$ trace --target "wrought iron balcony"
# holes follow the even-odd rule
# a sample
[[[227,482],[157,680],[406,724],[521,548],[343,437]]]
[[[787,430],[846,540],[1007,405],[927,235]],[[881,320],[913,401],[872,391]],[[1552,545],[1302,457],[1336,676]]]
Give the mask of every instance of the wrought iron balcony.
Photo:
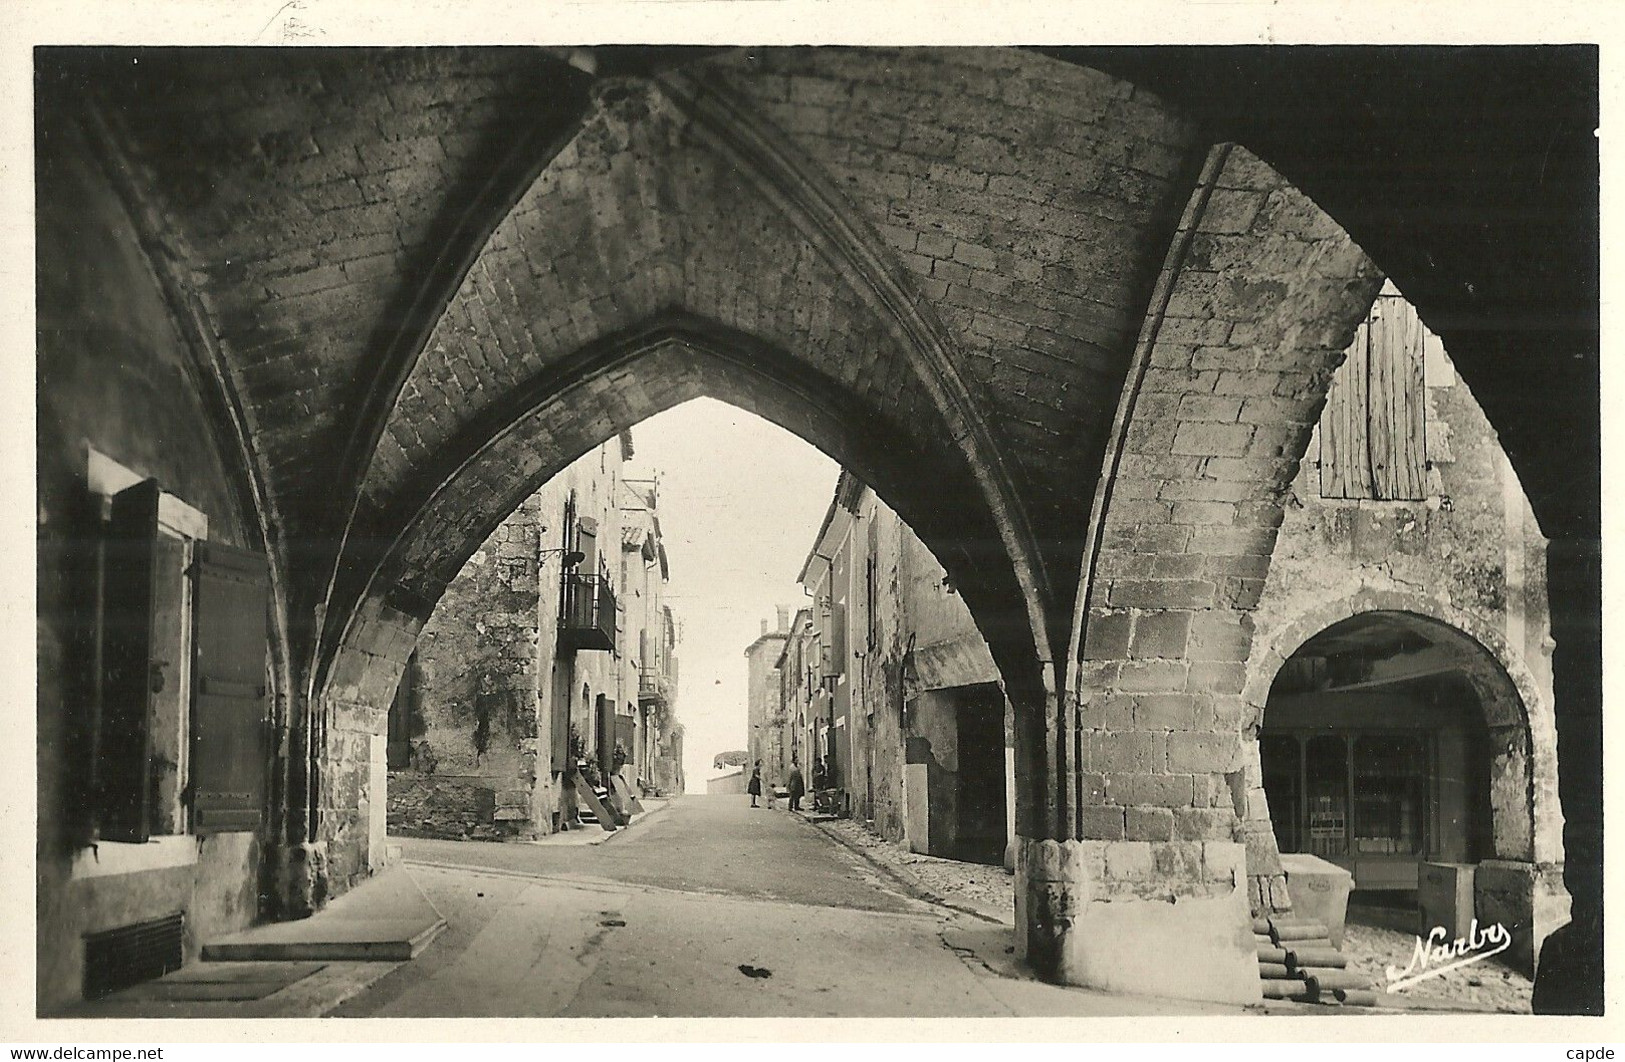
[[[616,599],[608,578],[602,575],[583,575],[567,571],[562,576],[559,628],[559,642],[561,650],[611,650],[615,648],[617,616]]]
[[[672,683],[670,678],[662,667],[655,666],[646,666],[640,669],[639,697],[640,703],[669,702]]]

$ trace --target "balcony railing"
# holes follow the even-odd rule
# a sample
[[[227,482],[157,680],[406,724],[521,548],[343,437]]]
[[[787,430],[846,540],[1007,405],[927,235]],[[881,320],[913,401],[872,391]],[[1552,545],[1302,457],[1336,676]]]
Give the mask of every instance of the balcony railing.
[[[639,695],[640,702],[668,701],[670,697],[671,681],[665,670],[657,666],[644,666],[640,672]]]
[[[615,595],[607,577],[600,575],[582,575],[567,571],[562,577],[559,634],[560,648],[566,650],[613,650],[615,646],[617,611]]]

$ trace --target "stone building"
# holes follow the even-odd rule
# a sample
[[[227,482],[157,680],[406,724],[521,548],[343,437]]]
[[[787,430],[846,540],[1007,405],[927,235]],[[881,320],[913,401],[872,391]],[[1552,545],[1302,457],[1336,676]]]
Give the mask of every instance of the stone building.
[[[1596,49],[1298,50],[783,48],[542,50],[471,49],[52,49],[34,52],[38,384],[37,983],[42,1011],[102,988],[103,955],[131,934],[163,933],[165,963],[248,921],[308,915],[380,866],[389,707],[446,588],[510,513],[583,455],[660,410],[704,393],[770,418],[829,453],[888,501],[942,565],[986,641],[1013,711],[1019,953],[1046,979],[1105,988],[1229,999],[1257,998],[1247,901],[1271,885],[1247,874],[1248,842],[1269,790],[1250,753],[1271,678],[1260,630],[1281,529],[1319,509],[1288,510],[1333,372],[1390,275],[1444,343],[1521,481],[1542,535],[1569,923],[1543,945],[1536,1008],[1600,1012],[1602,859],[1597,57]],[[562,765],[569,720],[611,734],[637,686],[609,667],[554,697],[545,774]],[[1489,844],[1514,881],[1555,875],[1550,848],[1500,829],[1510,785],[1492,789]],[[1299,642],[1314,659],[1375,642],[1411,654],[1465,649],[1385,622]],[[1550,768],[1502,743],[1511,716],[1494,708],[1480,736],[1538,791]],[[1469,631],[1495,654],[1539,636],[1529,621]],[[1501,574],[1528,595],[1542,574],[1538,550]],[[1483,570],[1463,581],[1462,602],[1497,583]],[[613,574],[620,535],[595,537]],[[1126,962],[1180,949],[1177,967]],[[531,819],[553,811],[538,784]]]
[[[777,664],[788,634],[788,609],[782,606],[778,608],[776,624],[770,628],[770,620],[761,620],[761,633],[744,651],[747,663],[747,746],[749,757],[744,767],[747,778],[758,761],[762,763],[764,784],[782,782],[786,762],[780,680]]]
[[[447,587],[405,670],[390,712],[388,827],[407,834],[459,837],[537,836],[567,826],[576,810],[564,778],[578,757],[590,760],[603,777],[625,762],[627,782],[670,792],[680,791],[681,767],[671,754],[675,730],[676,630],[662,593],[670,572],[659,529],[656,484],[624,479],[621,469],[632,447],[625,432],[581,457],[525,501],[496,528]]]
[[[840,806],[915,851],[999,863],[1013,840],[1013,766],[1001,679],[985,642],[941,565],[901,519],[851,474],[844,471],[800,577],[813,606],[798,614],[780,664],[793,747],[810,749],[825,760]]]
[[[1546,545],[1520,483],[1481,410],[1439,341],[1391,284],[1385,287],[1332,383],[1326,408],[1288,495],[1273,557],[1253,618],[1254,647],[1243,667],[1223,666],[1224,683],[1241,684],[1258,733],[1262,783],[1279,851],[1312,852],[1348,869],[1361,891],[1412,895],[1425,862],[1470,865],[1476,911],[1484,924],[1501,922],[1514,932],[1513,959],[1531,972],[1539,943],[1567,917],[1550,655],[1553,647],[1545,576]],[[1249,848],[1250,874],[1269,865],[1270,853]]]
[[[816,725],[818,719],[814,707],[814,694],[823,688],[823,683],[812,671],[811,663],[818,658],[813,636],[810,610],[802,608],[791,618],[782,650],[774,666],[779,683],[779,733],[775,736],[783,759],[774,766],[783,772],[792,760],[801,767],[807,788],[812,789],[812,769],[825,748],[823,735]]]

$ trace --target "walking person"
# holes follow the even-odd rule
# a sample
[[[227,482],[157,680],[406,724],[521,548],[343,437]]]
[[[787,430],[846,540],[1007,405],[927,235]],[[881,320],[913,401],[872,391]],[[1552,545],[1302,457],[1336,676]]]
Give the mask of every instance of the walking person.
[[[820,801],[824,799],[823,795],[828,786],[828,772],[824,757],[819,757],[814,764],[812,772],[813,804],[815,812],[820,810]]]
[[[796,811],[801,811],[801,800],[805,790],[805,785],[798,762],[795,758],[792,758],[787,785],[789,796],[789,810]]]
[[[758,799],[762,793],[761,760],[757,760],[747,786],[747,791],[751,797],[751,808],[759,807]]]

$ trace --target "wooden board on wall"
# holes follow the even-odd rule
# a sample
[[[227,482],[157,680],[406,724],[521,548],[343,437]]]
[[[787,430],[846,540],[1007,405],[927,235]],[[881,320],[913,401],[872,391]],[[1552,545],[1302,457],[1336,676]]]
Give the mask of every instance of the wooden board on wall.
[[[1380,297],[1372,320],[1369,448],[1373,497],[1391,500],[1417,500],[1425,497],[1425,399],[1423,326],[1414,310],[1400,297]]]
[[[1321,493],[1324,498],[1347,499],[1372,497],[1366,441],[1367,393],[1369,354],[1369,327],[1363,322],[1357,329],[1343,366],[1334,378],[1321,419]]]

